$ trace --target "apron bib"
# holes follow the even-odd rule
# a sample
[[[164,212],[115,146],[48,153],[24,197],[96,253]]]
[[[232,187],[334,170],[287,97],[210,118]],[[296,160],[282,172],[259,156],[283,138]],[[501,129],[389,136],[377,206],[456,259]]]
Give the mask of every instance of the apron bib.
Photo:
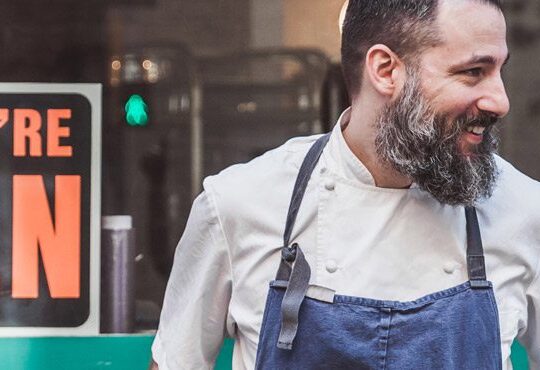
[[[290,241],[291,232],[310,177],[329,138],[329,133],[318,139],[308,152],[298,174],[289,208],[285,230],[281,261],[276,278],[270,285],[260,333],[255,369],[316,369],[439,370],[501,370],[502,366],[498,312],[491,282],[487,281],[481,237],[475,207],[465,207],[467,227],[467,263],[469,282],[407,302],[378,300],[358,297],[337,295],[331,290],[321,287],[309,285],[311,270],[299,245]]]

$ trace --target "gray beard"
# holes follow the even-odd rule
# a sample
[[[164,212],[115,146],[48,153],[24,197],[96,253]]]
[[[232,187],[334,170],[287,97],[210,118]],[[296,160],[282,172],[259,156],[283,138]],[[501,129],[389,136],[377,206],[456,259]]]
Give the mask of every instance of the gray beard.
[[[375,142],[377,154],[384,164],[409,178],[418,185],[420,189],[425,190],[441,203],[451,205],[463,205],[472,206],[479,200],[489,198],[492,194],[498,175],[494,155],[499,144],[493,129],[497,120],[485,114],[474,117],[464,116],[452,121],[432,110],[427,100],[423,95],[419,86],[419,80],[414,73],[409,75],[402,94],[396,101],[387,105],[377,120],[377,134]],[[459,140],[466,128],[472,125],[486,126],[482,143],[476,145],[473,153],[467,157],[460,152]]]

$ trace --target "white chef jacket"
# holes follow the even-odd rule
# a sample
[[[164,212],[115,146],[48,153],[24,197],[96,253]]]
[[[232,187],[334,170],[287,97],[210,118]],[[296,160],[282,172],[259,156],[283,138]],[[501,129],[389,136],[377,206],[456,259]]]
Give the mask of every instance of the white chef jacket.
[[[317,136],[294,138],[246,164],[235,165],[204,181],[204,191],[195,201],[184,233],[177,248],[173,267],[168,284],[158,332],[152,346],[153,357],[161,370],[192,369],[211,369],[225,335],[234,338],[233,369],[253,369],[269,281],[274,279],[280,260],[280,251],[288,207],[297,173],[305,155]],[[347,123],[340,120],[334,130],[308,185],[290,241],[299,243],[311,267],[311,283],[335,290],[336,294],[366,297],[375,299],[409,301],[468,281],[466,259],[466,225],[463,207],[444,206],[414,185],[409,189],[376,188],[373,177],[348,147],[340,129]],[[513,368],[509,358],[511,345],[516,337],[528,350],[532,369],[540,369],[540,183],[528,178],[497,156],[500,175],[493,197],[479,204],[477,208],[485,252],[487,276],[493,284],[500,317],[502,357],[505,370]]]

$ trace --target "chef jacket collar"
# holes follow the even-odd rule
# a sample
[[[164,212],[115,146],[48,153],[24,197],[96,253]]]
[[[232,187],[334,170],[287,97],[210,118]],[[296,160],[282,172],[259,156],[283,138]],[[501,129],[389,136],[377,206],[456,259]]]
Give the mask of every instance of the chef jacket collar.
[[[342,132],[348,125],[350,117],[351,107],[349,107],[340,116],[332,132],[328,145],[330,161],[336,162],[337,166],[332,166],[332,170],[341,176],[349,180],[356,181],[369,186],[376,186],[374,178],[367,168],[351,150],[345,140]],[[417,184],[413,183],[409,189],[417,188]],[[408,189],[399,189],[403,191]]]

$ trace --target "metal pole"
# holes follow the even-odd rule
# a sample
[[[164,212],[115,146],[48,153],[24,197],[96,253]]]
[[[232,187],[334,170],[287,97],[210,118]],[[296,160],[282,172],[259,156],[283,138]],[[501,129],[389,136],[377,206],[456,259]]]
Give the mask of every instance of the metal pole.
[[[134,232],[131,216],[102,216],[101,281],[101,333],[130,333],[134,331],[135,311],[135,286],[134,282],[135,254]]]

